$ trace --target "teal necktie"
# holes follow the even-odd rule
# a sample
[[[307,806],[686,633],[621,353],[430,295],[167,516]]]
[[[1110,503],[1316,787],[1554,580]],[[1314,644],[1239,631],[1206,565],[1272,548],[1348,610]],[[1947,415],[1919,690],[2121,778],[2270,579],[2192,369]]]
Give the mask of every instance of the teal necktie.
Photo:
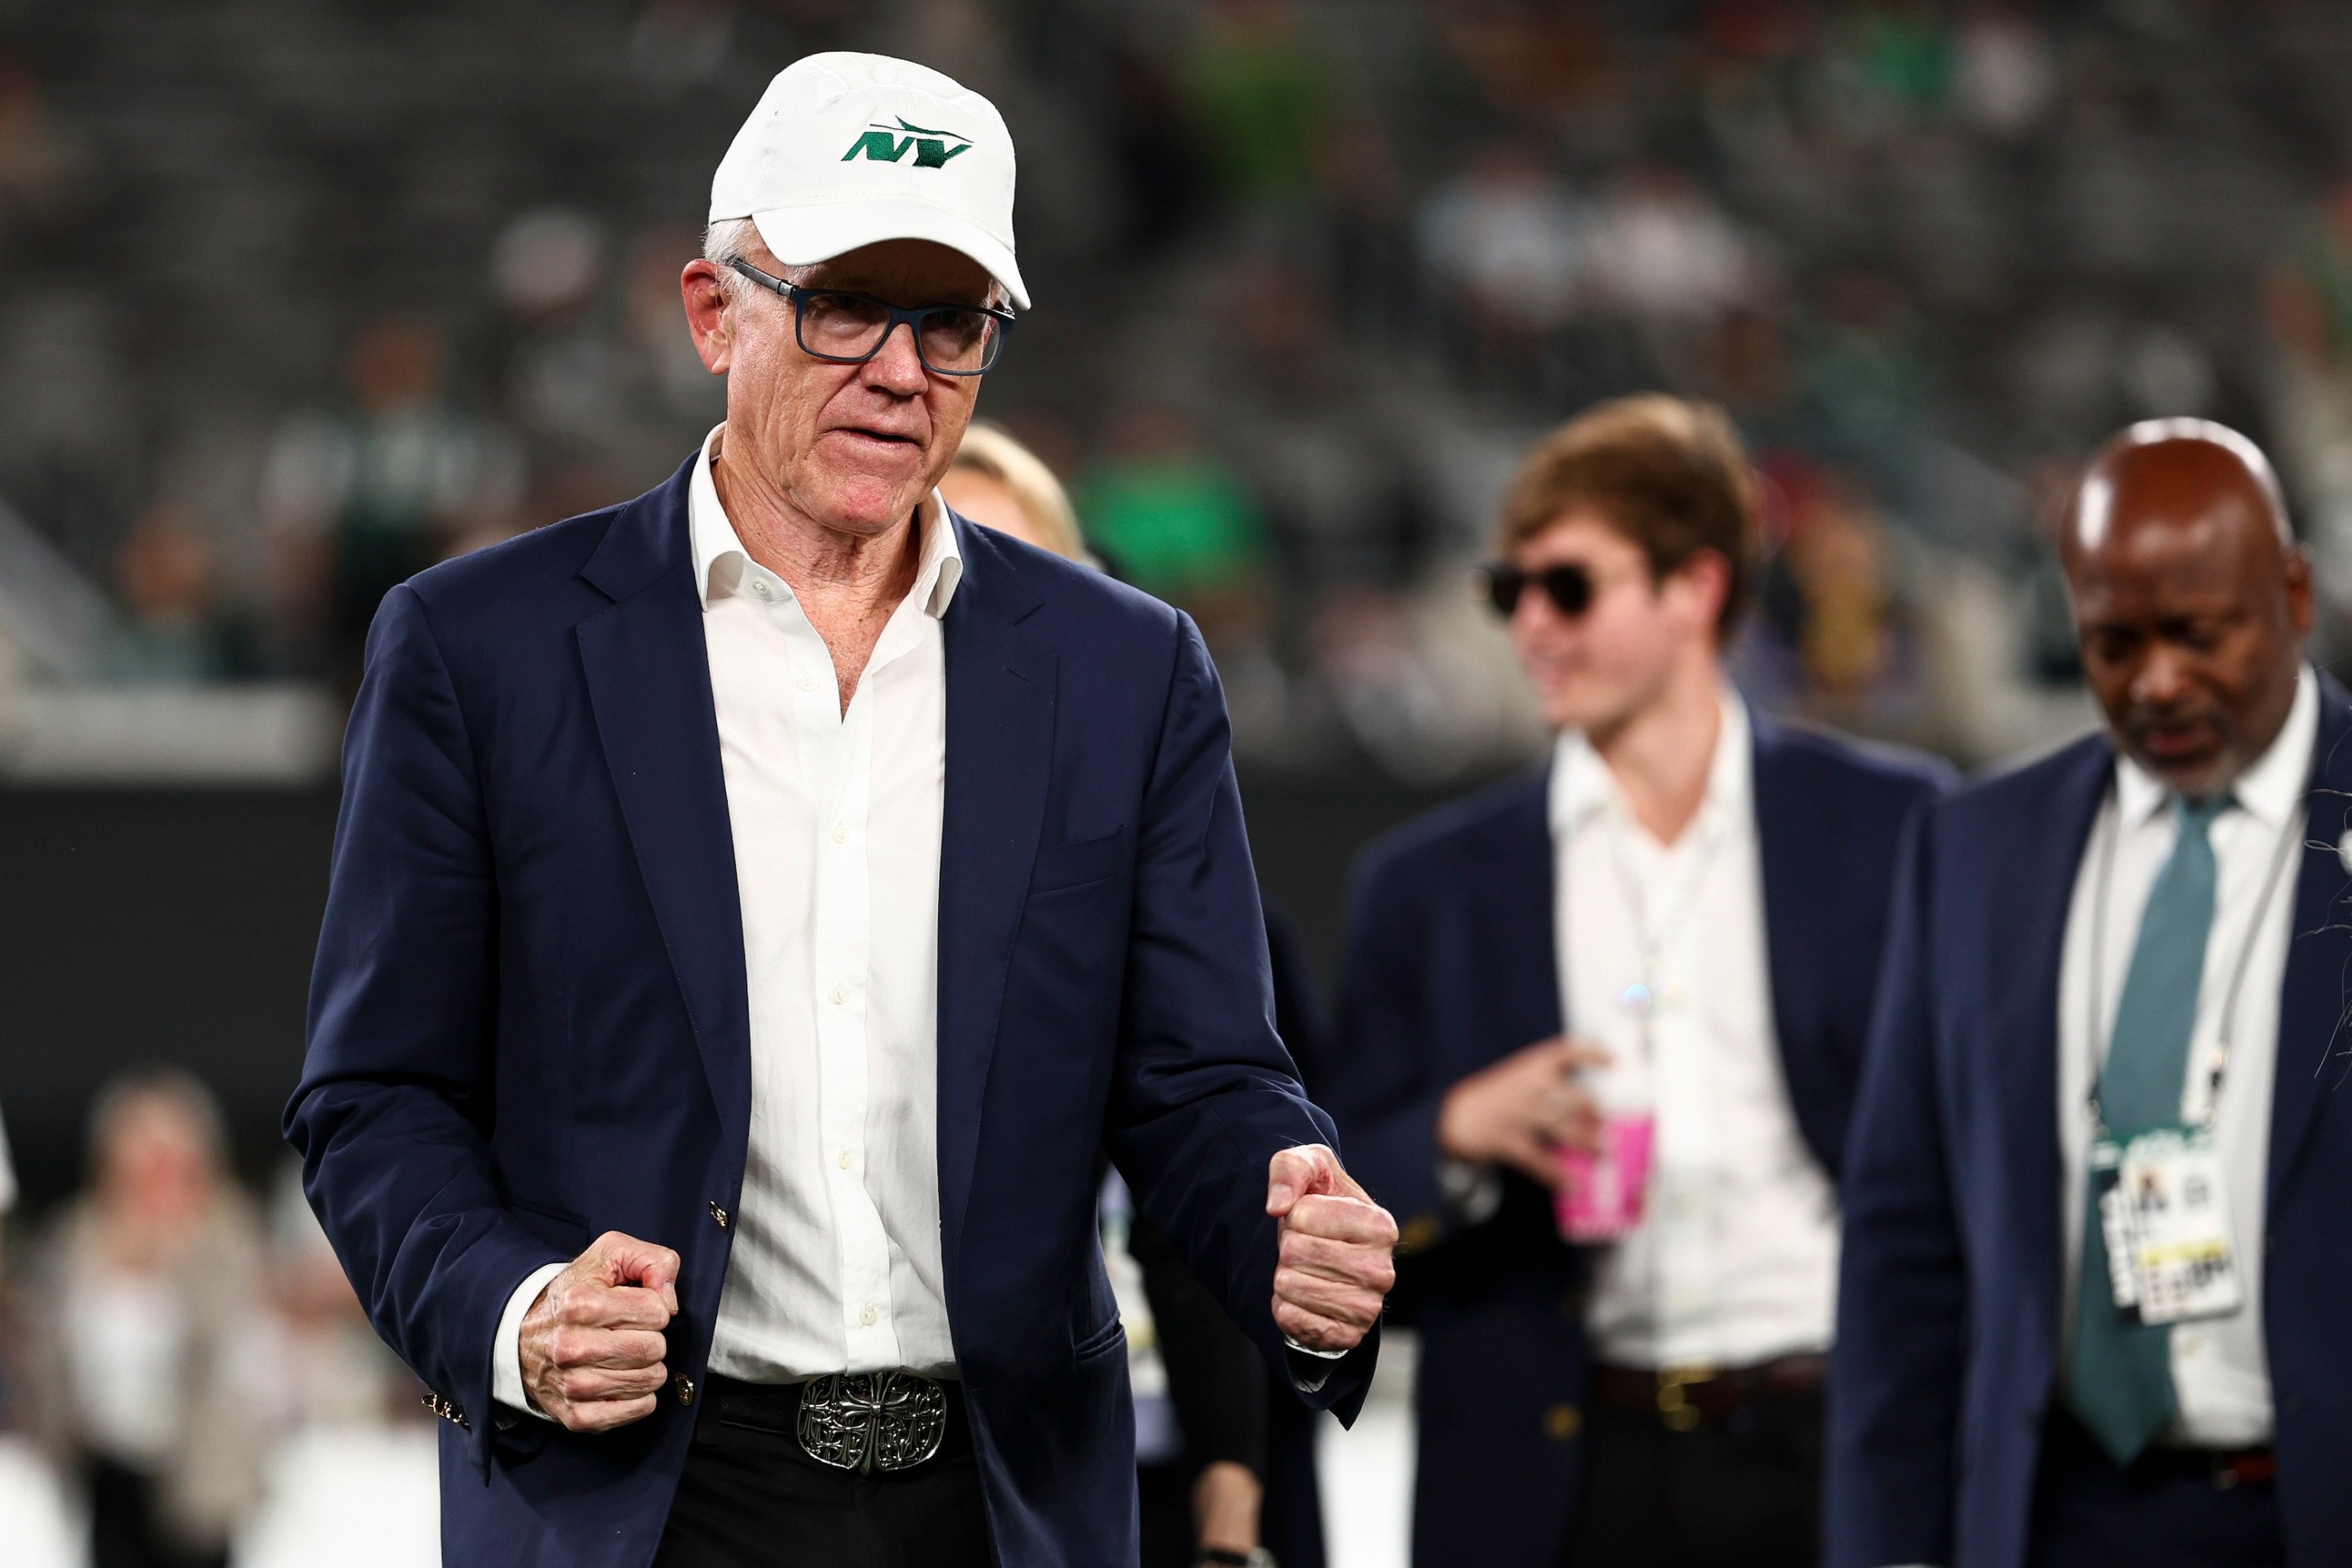
[[[2101,1121],[2119,1142],[2144,1130],[2179,1124],[2205,953],[2215,907],[2217,868],[2208,830],[2228,797],[2195,802],[2175,797],[2178,842],[2149,894],[2120,998],[2099,1087]],[[2084,1184],[2085,1209],[2068,1402],[2116,1465],[2129,1465],[2170,1420],[2176,1405],[2169,1364],[2170,1326],[2126,1323],[2115,1304],[2093,1184],[2086,1168]]]

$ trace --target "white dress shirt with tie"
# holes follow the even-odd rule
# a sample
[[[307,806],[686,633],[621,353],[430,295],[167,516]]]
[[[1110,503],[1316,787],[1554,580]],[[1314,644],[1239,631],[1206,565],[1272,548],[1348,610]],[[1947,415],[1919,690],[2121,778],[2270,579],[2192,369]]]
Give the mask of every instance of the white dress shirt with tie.
[[[724,426],[709,437],[689,481],[689,525],[740,890],[751,1036],[751,1100],[745,1176],[709,1362],[710,1372],[753,1382],[791,1382],[830,1373],[905,1368],[937,1376],[956,1371],[944,1297],[936,1150],[937,922],[945,771],[944,616],[963,571],[954,531],[935,492],[918,511],[921,554],[915,585],[887,623],[845,712],[829,651],[783,580],[749,558],[719,499],[709,467]],[[512,1295],[497,1333],[493,1391],[500,1403],[526,1409],[518,1338],[529,1308],[562,1264],[530,1275]]]
[[[2171,1331],[2171,1365],[2178,1408],[2166,1442],[2211,1447],[2253,1447],[2272,1440],[2273,1407],[2263,1331],[2263,1256],[2269,1139],[2281,1003],[2301,856],[2291,847],[2277,875],[2283,842],[2304,837],[2305,797],[2316,739],[2319,698],[2315,676],[2305,667],[2280,736],[2231,788],[2231,803],[2210,825],[2218,882],[2182,1097],[2182,1116],[2192,1126],[2213,1111],[2243,1305],[2227,1318],[2177,1324]],[[2173,850],[2177,829],[2168,790],[2131,760],[2118,757],[2114,786],[2085,846],[2070,907],[2060,986],[2058,1086],[2065,1246],[2065,1324],[2075,1321],[2074,1289],[2083,1239],[2084,1165],[2092,1126],[2087,1108],[2093,1061],[2104,1060],[2109,1041],[2093,1037],[2093,1016],[2112,1026],[2150,889]],[[2227,1067],[2217,1102],[2210,1084],[2224,1026],[2225,1002],[2242,962]]]
[[[1834,1188],[1801,1139],[1784,1079],[1772,1004],[1754,799],[1752,732],[1743,700],[1727,689],[1702,807],[1673,845],[1661,844],[1637,821],[1608,766],[1580,732],[1563,734],[1557,750],[1549,806],[1556,865],[1556,936],[1564,1014],[1570,1034],[1607,1049],[1612,1063],[1589,1077],[1605,1112],[1649,1109],[1655,1116],[1654,1162],[1643,1220],[1622,1241],[1597,1250],[1586,1325],[1600,1360],[1637,1368],[1741,1367],[1828,1347],[1832,1341],[1839,1234]],[[1628,1005],[1632,986],[1648,989],[1646,1015]]]

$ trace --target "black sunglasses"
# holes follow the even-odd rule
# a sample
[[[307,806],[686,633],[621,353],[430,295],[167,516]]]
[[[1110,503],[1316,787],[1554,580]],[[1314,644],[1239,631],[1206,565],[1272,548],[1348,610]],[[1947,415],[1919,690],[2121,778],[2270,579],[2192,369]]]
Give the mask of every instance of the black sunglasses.
[[[1530,584],[1540,587],[1561,616],[1573,620],[1589,611],[1596,591],[1592,574],[1582,564],[1564,563],[1528,573],[1506,563],[1492,563],[1479,568],[1477,575],[1495,611],[1507,620],[1514,615],[1524,592]]]

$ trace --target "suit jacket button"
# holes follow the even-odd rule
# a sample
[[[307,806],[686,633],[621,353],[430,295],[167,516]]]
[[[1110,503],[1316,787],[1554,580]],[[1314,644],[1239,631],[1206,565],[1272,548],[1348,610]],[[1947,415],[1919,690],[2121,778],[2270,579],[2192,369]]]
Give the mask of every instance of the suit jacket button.
[[[681,1373],[674,1381],[675,1396],[680,1405],[690,1406],[695,1400],[696,1389],[693,1381]]]
[[[719,1226],[723,1229],[728,1228],[730,1224],[730,1213],[714,1200],[709,1203],[709,1212],[712,1218]]]

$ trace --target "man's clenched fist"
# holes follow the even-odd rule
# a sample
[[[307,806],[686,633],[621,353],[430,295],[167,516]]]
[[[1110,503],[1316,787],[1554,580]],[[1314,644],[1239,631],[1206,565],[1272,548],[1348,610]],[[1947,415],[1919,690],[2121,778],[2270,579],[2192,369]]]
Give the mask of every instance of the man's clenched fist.
[[[1395,1221],[1343,1170],[1332,1150],[1318,1143],[1281,1151],[1270,1162],[1267,1212],[1281,1222],[1272,1311],[1277,1327],[1297,1343],[1320,1352],[1344,1351],[1358,1345],[1378,1320],[1395,1276],[1391,1256],[1399,1237]]]
[[[657,1394],[667,1381],[664,1331],[677,1310],[675,1285],[680,1264],[675,1251],[609,1231],[548,1284],[524,1317],[520,1337],[520,1361],[525,1390],[537,1407],[572,1432],[603,1432],[644,1418],[655,1411]]]

